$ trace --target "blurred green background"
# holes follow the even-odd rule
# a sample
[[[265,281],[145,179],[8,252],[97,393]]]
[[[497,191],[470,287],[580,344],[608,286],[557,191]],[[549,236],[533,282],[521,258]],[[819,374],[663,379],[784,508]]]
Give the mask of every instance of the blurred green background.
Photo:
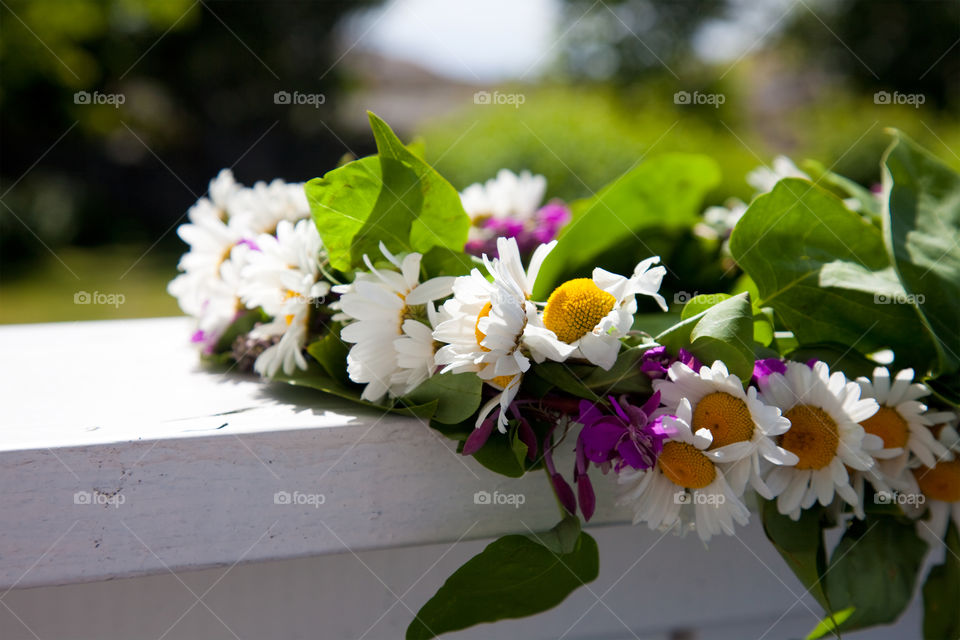
[[[220,168],[230,167],[245,184],[280,177],[297,182],[325,173],[346,154],[363,155],[373,151],[363,112],[372,108],[406,137],[423,136],[430,161],[458,188],[492,177],[499,168],[528,169],[548,177],[548,196],[570,199],[588,196],[648,155],[683,150],[710,154],[722,165],[723,183],[704,204],[719,204],[729,196],[750,197],[744,174],[782,152],[797,160],[816,159],[867,186],[879,182],[878,161],[887,140],[884,127],[900,128],[960,170],[960,3],[952,0],[767,0],[606,1],[536,0],[526,24],[531,64],[505,65],[501,73],[471,70],[472,51],[481,62],[516,38],[514,31],[484,30],[483,20],[506,21],[509,2],[463,2],[449,18],[442,0],[398,0],[391,2],[195,2],[184,0],[6,0],[0,16],[0,323],[63,321],[179,314],[165,289],[184,247],[174,230]],[[322,106],[276,104],[277,91],[324,94]],[[475,104],[477,90],[522,94],[522,105]],[[77,292],[122,294],[122,305],[74,304]],[[723,95],[723,104],[681,104],[676,92]],[[390,36],[391,23],[424,46],[420,58],[412,58],[409,41]],[[76,92],[122,97],[122,104],[84,102]],[[921,96],[922,104],[887,104],[881,91],[893,96]],[[476,19],[476,43],[462,34]]]

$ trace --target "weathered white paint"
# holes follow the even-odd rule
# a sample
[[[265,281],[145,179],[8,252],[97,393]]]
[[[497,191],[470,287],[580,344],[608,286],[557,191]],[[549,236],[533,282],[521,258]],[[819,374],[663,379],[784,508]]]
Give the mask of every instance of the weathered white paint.
[[[199,370],[185,319],[0,327],[0,514],[0,638],[158,638],[232,637],[347,638],[397,638],[411,615],[404,605],[416,610],[457,566],[481,548],[484,540],[507,532],[548,529],[557,519],[556,507],[541,474],[515,481],[498,477],[454,452],[452,444],[415,419],[378,414],[315,392]],[[568,638],[664,637],[671,628],[710,629],[703,637],[724,638],[800,636],[813,625],[816,608],[808,598],[797,604],[802,589],[753,523],[737,537],[715,540],[707,552],[696,538],[678,539],[630,526],[593,527],[603,555],[601,579],[570,597],[569,605],[537,617],[496,626],[497,637],[556,638],[571,628]],[[524,494],[522,507],[474,504],[475,491]],[[595,525],[622,523],[626,516],[614,508],[609,482],[602,493]],[[886,636],[875,630],[870,637],[912,637],[920,630],[916,608]],[[277,492],[301,495],[302,505],[276,504]],[[465,639],[491,637],[489,627],[457,634]],[[175,624],[179,615],[216,582],[203,601]]]

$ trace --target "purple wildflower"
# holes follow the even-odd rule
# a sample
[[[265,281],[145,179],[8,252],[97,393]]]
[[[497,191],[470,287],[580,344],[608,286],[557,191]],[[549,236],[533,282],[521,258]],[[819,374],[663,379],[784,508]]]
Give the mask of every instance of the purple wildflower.
[[[572,216],[568,207],[561,200],[552,200],[530,216],[497,218],[493,217],[484,218],[473,222],[476,236],[467,242],[465,251],[473,255],[494,254],[496,249],[496,241],[498,237],[515,238],[521,253],[526,254],[531,252],[540,244],[547,243],[556,238],[563,226],[569,222]]]
[[[580,402],[580,414],[577,421],[583,425],[577,444],[577,474],[585,474],[587,461],[598,464],[613,463],[615,471],[619,472],[625,465],[640,470],[651,468],[662,450],[663,442],[670,434],[658,418],[651,419],[651,415],[660,404],[660,393],[656,392],[640,407],[630,404],[622,395],[619,402],[612,395],[608,398],[615,413],[605,414],[594,404],[586,400]]]
[[[552,200],[537,211],[536,216],[536,225],[532,232],[532,236],[537,243],[547,243],[556,238],[560,231],[570,220],[572,216],[570,210],[562,201],[556,200]]]
[[[702,365],[696,357],[685,349],[680,349],[676,358],[669,354],[664,346],[656,346],[642,353],[640,369],[652,379],[666,379],[669,367],[675,362],[680,362],[695,371],[699,371]]]
[[[768,358],[755,361],[755,365],[752,376],[751,383],[759,387],[764,387],[769,376],[775,373],[786,374],[786,364],[781,360],[777,358]]]

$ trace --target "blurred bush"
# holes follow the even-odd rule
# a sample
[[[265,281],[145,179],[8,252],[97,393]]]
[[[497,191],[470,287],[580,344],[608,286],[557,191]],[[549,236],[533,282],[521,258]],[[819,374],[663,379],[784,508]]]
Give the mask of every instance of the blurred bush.
[[[4,279],[9,279],[38,259],[66,244],[93,246],[114,243],[140,243],[173,253],[183,248],[171,229],[220,168],[234,165],[238,179],[248,182],[277,176],[305,180],[333,164],[355,140],[339,130],[333,116],[343,82],[338,65],[334,31],[343,16],[371,2],[246,2],[200,3],[189,0],[7,0],[0,9],[0,62],[3,72],[0,88],[0,128],[4,133],[0,180],[5,185],[0,220],[0,250],[4,263]],[[278,91],[325,95],[322,106],[278,104],[274,97]],[[120,103],[85,102],[76,92],[123,97]]]
[[[759,103],[751,84],[738,76],[723,86],[705,88],[722,92],[727,100],[721,106],[675,104],[669,83],[652,81],[632,90],[617,91],[600,86],[587,90],[584,86],[516,87],[504,90],[525,92],[526,102],[518,108],[506,105],[476,105],[428,125],[419,132],[427,141],[427,158],[459,189],[494,176],[498,168],[527,169],[548,177],[548,196],[572,199],[590,195],[648,156],[671,151],[702,152],[720,161],[724,181],[708,198],[708,203],[718,203],[731,196],[747,199],[752,191],[743,180],[747,172],[783,152],[798,161],[816,159],[867,186],[879,181],[879,158],[889,139],[884,127],[900,128],[954,166],[960,167],[960,159],[953,150],[960,148],[960,122],[955,114],[901,105],[874,104],[871,96],[856,95],[839,87],[827,91],[812,101],[770,109]]]

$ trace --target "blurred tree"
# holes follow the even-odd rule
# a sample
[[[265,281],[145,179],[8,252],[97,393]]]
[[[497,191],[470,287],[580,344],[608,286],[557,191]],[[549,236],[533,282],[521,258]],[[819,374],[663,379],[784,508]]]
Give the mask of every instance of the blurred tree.
[[[634,81],[638,76],[653,73],[676,74],[675,67],[689,60],[692,54],[692,36],[705,21],[718,16],[727,11],[729,0],[608,0],[598,3],[594,0],[565,0],[563,25],[570,25],[563,38],[564,49],[560,56],[559,67],[562,72],[575,77],[603,80]]]
[[[943,108],[960,103],[960,3],[956,0],[821,0],[794,12],[794,18],[773,45],[785,44],[799,50],[803,62],[840,76],[844,81],[865,92],[872,93],[879,91],[924,94],[927,103]]]
[[[371,3],[327,0],[316,2],[196,2],[192,0],[7,0],[0,9],[0,129],[3,139],[0,161],[0,250],[7,273],[15,260],[44,252],[43,244],[129,242],[152,243],[163,235],[166,246],[180,248],[176,236],[168,231],[220,168],[235,165],[238,178],[246,182],[279,176],[294,180],[308,179],[334,165],[345,150],[332,121],[342,78],[338,73],[334,28],[346,14]]]

